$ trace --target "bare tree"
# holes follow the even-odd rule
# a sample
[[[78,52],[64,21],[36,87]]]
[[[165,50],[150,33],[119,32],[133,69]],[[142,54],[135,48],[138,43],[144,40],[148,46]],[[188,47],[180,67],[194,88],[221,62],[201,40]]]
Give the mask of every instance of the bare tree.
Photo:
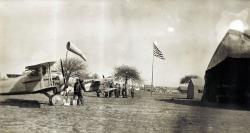
[[[125,82],[125,87],[127,84],[128,80],[137,81],[141,81],[140,74],[137,70],[136,68],[130,66],[124,65],[120,66],[115,68],[114,76],[116,80],[124,80]]]
[[[68,59],[63,59],[62,61],[63,71],[60,63],[57,68],[59,68],[57,69],[64,72],[65,81],[65,84],[68,84],[69,78],[72,77],[78,77],[83,78],[89,75],[90,74],[86,73],[86,66],[83,62],[83,61],[77,58],[66,58]]]

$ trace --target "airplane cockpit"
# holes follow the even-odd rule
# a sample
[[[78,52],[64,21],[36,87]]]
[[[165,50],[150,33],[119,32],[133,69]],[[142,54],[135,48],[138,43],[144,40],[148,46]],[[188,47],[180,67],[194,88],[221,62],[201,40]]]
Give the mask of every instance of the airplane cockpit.
[[[47,71],[46,69],[48,69],[44,66],[41,66],[41,70],[40,68],[35,68],[28,70],[30,71],[28,75],[31,76],[40,76],[40,74],[45,75]]]
[[[48,87],[55,86],[55,83],[52,76],[51,70],[51,66],[55,64],[55,62],[44,62],[46,63],[36,64],[38,65],[27,66],[26,69],[28,72],[26,80],[23,82],[25,85],[27,89],[31,88],[34,90],[32,91],[38,90],[42,88],[46,88]]]

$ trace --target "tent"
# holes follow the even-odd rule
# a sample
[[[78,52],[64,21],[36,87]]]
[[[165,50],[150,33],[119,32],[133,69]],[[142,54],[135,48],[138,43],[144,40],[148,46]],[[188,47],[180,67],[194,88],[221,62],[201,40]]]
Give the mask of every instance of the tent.
[[[249,104],[248,101],[250,101],[250,34],[246,32],[243,33],[238,31],[233,30],[229,30],[224,37],[217,48],[209,64],[205,74],[205,83],[203,96],[202,101],[208,102],[231,103],[235,103],[239,105],[244,105]]]

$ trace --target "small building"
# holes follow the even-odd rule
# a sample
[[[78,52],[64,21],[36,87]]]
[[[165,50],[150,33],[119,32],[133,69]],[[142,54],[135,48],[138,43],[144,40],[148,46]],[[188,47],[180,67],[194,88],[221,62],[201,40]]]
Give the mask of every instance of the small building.
[[[150,85],[144,85],[144,89],[143,87],[144,91],[151,91],[152,86]]]
[[[192,78],[188,83],[182,84],[176,89],[180,91],[179,92],[183,93],[187,93],[187,98],[190,99],[201,99],[203,91],[204,85],[204,80],[202,78],[198,77],[199,78]]]
[[[177,89],[178,90],[182,93],[187,93],[188,88],[188,84],[186,82],[185,84],[181,84]]]
[[[194,78],[189,81],[187,89],[187,98],[190,99],[201,99],[204,88],[204,80],[202,78],[198,77],[199,78]]]
[[[193,99],[194,97],[194,84],[191,79],[190,81],[187,88],[187,98],[189,99]]]

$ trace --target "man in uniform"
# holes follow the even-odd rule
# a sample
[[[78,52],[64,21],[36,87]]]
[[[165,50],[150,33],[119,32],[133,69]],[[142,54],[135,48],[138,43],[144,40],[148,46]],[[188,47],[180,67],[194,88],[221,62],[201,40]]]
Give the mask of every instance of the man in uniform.
[[[131,97],[134,98],[135,90],[133,86],[132,85],[130,92],[131,90],[130,94],[131,92]]]
[[[83,105],[83,93],[85,90],[84,84],[83,80],[77,79],[74,85],[74,98],[75,100],[76,96],[78,97],[77,102],[78,105]]]
[[[122,89],[122,97],[125,98],[126,98],[126,88],[125,84],[123,84]]]
[[[79,82],[80,80],[80,91],[78,95],[79,100],[81,103],[81,105],[84,105],[84,100],[83,95],[84,97],[84,93],[86,90],[85,89],[85,85],[83,80],[80,79]]]

